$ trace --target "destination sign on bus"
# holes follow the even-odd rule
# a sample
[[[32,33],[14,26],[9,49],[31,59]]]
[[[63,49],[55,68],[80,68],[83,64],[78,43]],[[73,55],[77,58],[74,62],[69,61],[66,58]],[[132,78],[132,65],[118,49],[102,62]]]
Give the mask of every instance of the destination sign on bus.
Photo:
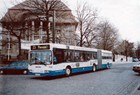
[[[33,45],[35,46],[31,46],[31,50],[41,50],[50,49],[50,46],[48,45]]]

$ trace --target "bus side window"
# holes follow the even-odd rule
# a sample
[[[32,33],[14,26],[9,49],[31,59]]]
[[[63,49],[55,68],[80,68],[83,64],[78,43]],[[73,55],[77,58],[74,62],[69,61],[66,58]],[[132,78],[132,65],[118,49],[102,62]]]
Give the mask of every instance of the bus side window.
[[[54,64],[57,64],[57,59],[54,55],[53,60]]]
[[[75,58],[75,56],[74,51],[70,50],[69,50],[65,51],[65,53],[64,58],[66,62],[74,62]]]
[[[92,55],[92,59],[97,59],[97,52],[93,52]]]
[[[87,54],[87,60],[88,62],[91,58],[91,55],[89,54]]]
[[[56,61],[57,64],[60,63],[64,62],[64,50],[60,49],[55,49],[54,53],[54,57],[56,57],[57,61],[56,59],[57,63]]]
[[[80,62],[80,58],[79,53],[80,52],[76,51],[74,53],[74,61],[78,62],[79,60]]]
[[[93,55],[89,52],[86,52],[85,55],[85,61],[87,61],[91,60],[92,56]]]
[[[65,58],[65,62],[69,62],[70,60],[70,55],[68,51],[65,51],[65,56],[64,54]]]
[[[79,62],[77,61],[79,61],[79,56],[75,56],[75,61]]]
[[[80,57],[80,61],[84,61],[84,59],[82,55]]]

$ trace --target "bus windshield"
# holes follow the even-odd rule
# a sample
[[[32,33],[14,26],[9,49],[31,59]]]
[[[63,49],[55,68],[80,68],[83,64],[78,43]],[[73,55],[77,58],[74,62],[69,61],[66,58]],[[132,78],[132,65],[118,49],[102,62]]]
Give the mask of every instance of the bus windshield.
[[[47,50],[49,51],[32,51],[31,54],[31,63],[34,64],[43,64],[47,65],[51,64],[52,55],[51,51]]]

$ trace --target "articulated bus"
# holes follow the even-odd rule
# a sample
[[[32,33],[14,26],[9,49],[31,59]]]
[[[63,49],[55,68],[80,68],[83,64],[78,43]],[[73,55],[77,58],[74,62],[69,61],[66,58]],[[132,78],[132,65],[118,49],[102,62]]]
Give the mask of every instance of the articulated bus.
[[[82,47],[59,44],[45,43],[44,44],[40,44],[34,45],[31,46],[30,55],[31,64],[28,66],[29,74],[33,75],[42,76],[52,76],[63,75],[70,76],[71,74],[88,71],[92,71],[94,72],[97,70],[101,69],[110,68],[112,65],[112,52],[110,51],[103,50],[91,48]]]

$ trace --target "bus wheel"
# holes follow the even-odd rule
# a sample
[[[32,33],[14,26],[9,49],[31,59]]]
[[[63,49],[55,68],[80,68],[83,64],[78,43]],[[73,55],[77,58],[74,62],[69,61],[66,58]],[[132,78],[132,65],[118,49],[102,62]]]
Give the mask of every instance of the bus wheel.
[[[94,73],[96,70],[96,66],[94,64],[92,70]]]
[[[107,69],[111,68],[110,67],[109,62],[107,65]]]
[[[3,74],[4,73],[2,69],[0,72],[0,74]]]
[[[71,68],[69,67],[67,67],[65,71],[66,72],[66,76],[70,76],[71,74]]]

